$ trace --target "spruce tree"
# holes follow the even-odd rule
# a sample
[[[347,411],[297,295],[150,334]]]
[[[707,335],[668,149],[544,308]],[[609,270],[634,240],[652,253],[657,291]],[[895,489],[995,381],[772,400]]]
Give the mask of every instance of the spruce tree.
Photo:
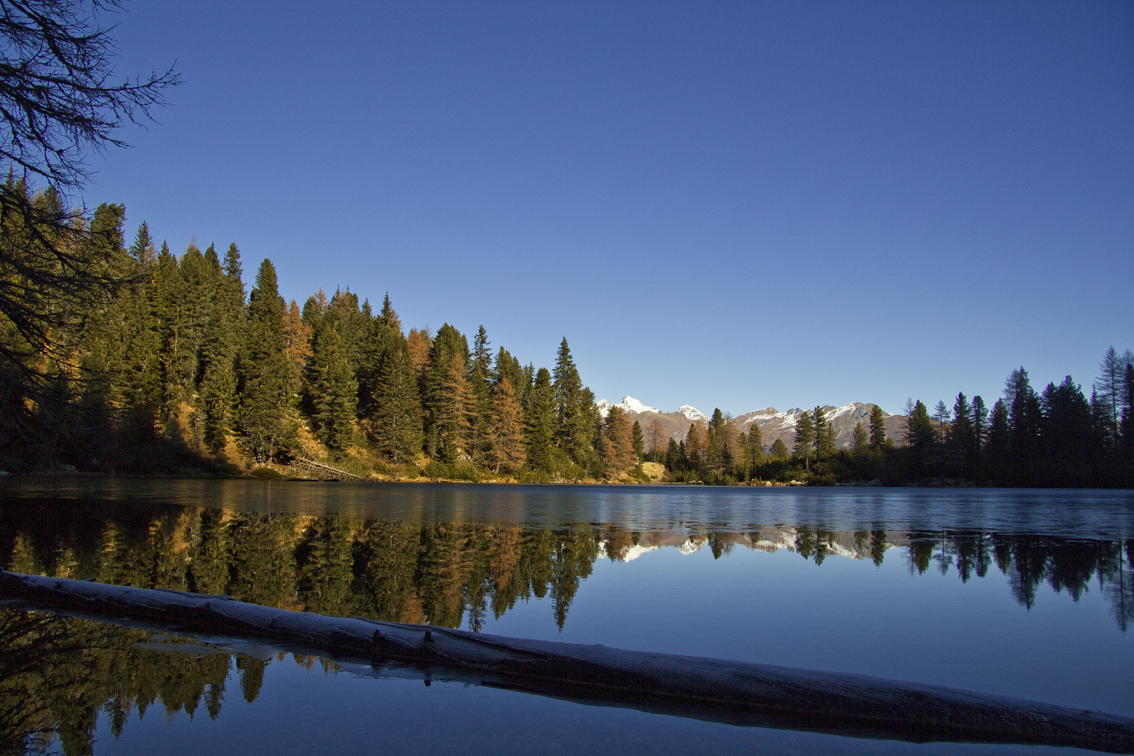
[[[204,441],[214,449],[221,447],[231,429],[236,393],[236,380],[235,363],[241,341],[244,318],[244,290],[238,248],[231,243],[226,254],[223,268],[218,264],[213,274],[217,277],[214,305],[206,330],[202,351],[203,373],[200,385],[200,400],[204,415]]]
[[[591,444],[592,434],[589,421],[585,414],[583,396],[583,386],[577,369],[572,358],[566,338],[564,337],[558,350],[556,363],[553,373],[553,383],[555,406],[555,444],[577,462],[582,458],[587,448]]]
[[[469,376],[470,385],[475,406],[475,418],[471,423],[469,438],[470,455],[478,462],[486,450],[486,439],[493,416],[495,399],[492,384],[492,357],[485,328],[481,324],[474,339]]]
[[[867,433],[863,428],[861,422],[857,422],[853,431],[851,450],[855,457],[861,457],[865,454],[869,447],[869,439]]]
[[[749,427],[747,438],[747,463],[753,476],[756,468],[764,463],[765,455],[765,445],[760,426],[758,422],[754,420]]]
[[[555,416],[554,397],[550,372],[545,368],[540,368],[536,375],[531,391],[531,397],[525,417],[525,435],[527,451],[527,466],[532,470],[544,472],[550,471],[551,455],[554,439]]]
[[[814,452],[816,435],[813,417],[811,413],[804,411],[799,416],[796,425],[793,454],[797,459],[801,459],[805,462],[805,466],[809,469],[809,462]]]
[[[869,418],[870,432],[870,446],[874,449],[880,450],[885,446],[887,438],[885,427],[885,415],[881,408],[877,405],[872,405]]]
[[[966,473],[971,473],[978,457],[979,446],[973,421],[973,411],[964,393],[959,393],[954,404],[952,415],[953,416],[952,427],[949,439],[949,445]]]
[[[635,464],[641,463],[645,455],[645,447],[643,431],[639,422],[635,420],[632,427],[632,443],[634,452]]]
[[[354,423],[358,389],[356,380],[348,362],[345,347],[336,327],[343,321],[329,318],[324,321],[315,338],[312,358],[308,373],[308,382],[311,394],[315,432],[320,441],[332,450],[343,451],[352,444],[354,436]]]
[[[294,415],[295,381],[294,368],[285,351],[286,343],[284,332],[284,302],[278,293],[276,272],[270,260],[265,259],[258,270],[254,287],[249,297],[248,316],[237,372],[239,404],[237,426],[248,449],[257,461],[270,461],[290,449],[295,442],[296,427]]]
[[[421,408],[417,384],[417,376],[405,341],[400,339],[393,347],[385,351],[379,368],[371,406],[373,410],[367,426],[370,430],[370,436],[378,451],[393,461],[399,463],[412,463],[422,447],[422,431]]]
[[[818,405],[812,412],[812,416],[815,438],[815,456],[817,465],[824,460],[829,460],[834,453],[835,447],[835,442],[833,434],[833,427],[829,426],[824,409]]]

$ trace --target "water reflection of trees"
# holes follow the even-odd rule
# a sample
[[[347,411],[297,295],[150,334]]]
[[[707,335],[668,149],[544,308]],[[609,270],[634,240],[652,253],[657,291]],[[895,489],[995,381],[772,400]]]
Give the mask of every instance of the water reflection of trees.
[[[241,697],[250,703],[257,698],[269,660],[225,653],[199,646],[184,650],[183,639],[172,637],[153,638],[150,632],[49,614],[4,610],[0,612],[0,754],[40,753],[48,751],[55,738],[67,756],[92,754],[99,714],[105,713],[111,734],[117,739],[132,715],[140,720],[157,703],[168,717],[182,711],[193,718],[202,708],[210,719],[218,718],[234,666]],[[293,655],[295,662],[311,670],[318,662],[327,673],[335,670],[334,664],[317,657]],[[135,644],[160,640],[140,648]]]
[[[637,533],[617,525],[595,524],[552,530],[473,524],[427,524],[285,514],[259,514],[204,508],[170,508],[146,515],[127,508],[108,517],[90,510],[55,512],[52,507],[34,507],[0,520],[0,557],[7,568],[19,572],[94,579],[109,583],[223,594],[269,606],[386,620],[480,629],[488,616],[500,617],[519,601],[549,598],[555,622],[562,628],[581,581],[590,575],[596,558],[629,559],[646,550],[668,545],[687,551],[706,546],[714,558],[723,558],[738,546],[767,551],[789,549],[820,566],[834,554],[882,563],[888,554],[902,553],[913,574],[955,572],[962,581],[986,577],[993,566],[1007,578],[1014,598],[1030,609],[1042,584],[1077,601],[1095,580],[1123,632],[1134,622],[1134,541],[1072,540],[1033,535],[869,530],[843,532],[805,526],[782,526],[745,533],[711,530]]]

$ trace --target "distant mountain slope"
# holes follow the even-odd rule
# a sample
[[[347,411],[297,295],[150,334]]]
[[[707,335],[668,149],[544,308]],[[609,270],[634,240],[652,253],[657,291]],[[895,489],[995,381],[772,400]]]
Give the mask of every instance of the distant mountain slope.
[[[693,407],[686,405],[673,412],[663,412],[627,395],[617,405],[607,400],[596,402],[604,418],[612,406],[618,406],[641,425],[649,441],[651,432],[656,431],[664,444],[670,438],[680,440],[684,438],[691,423],[708,423],[709,417]],[[732,424],[741,431],[749,433],[753,423],[759,426],[766,447],[770,447],[779,438],[791,449],[793,445],[796,425],[804,410],[798,407],[782,412],[770,407],[745,413],[733,419]],[[869,431],[869,415],[874,405],[856,402],[839,407],[823,406],[828,421],[834,427],[837,447],[844,448],[851,446],[855,424],[861,422],[864,430]],[[899,444],[904,434],[906,416],[884,413],[887,436]]]

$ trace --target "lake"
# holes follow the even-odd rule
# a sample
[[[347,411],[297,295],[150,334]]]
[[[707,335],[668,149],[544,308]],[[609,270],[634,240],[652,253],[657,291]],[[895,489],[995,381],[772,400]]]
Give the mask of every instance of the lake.
[[[266,606],[466,629],[484,633],[869,675],[1134,716],[1134,493],[1128,491],[836,488],[756,488],[305,483],[264,481],[69,479],[0,480],[0,565],[11,571],[227,595]],[[72,753],[432,753],[445,748],[500,753],[804,752],[883,753],[1055,753],[1056,749],[867,740],[807,732],[733,726],[461,684],[404,679],[360,665],[260,648],[220,649],[142,629],[7,610],[0,621],[1,657],[28,659],[24,673],[10,660],[0,688],[1,747]]]

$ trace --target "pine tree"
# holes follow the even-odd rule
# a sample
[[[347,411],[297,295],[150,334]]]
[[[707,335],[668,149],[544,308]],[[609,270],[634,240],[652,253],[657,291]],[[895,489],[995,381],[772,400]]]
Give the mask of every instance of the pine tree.
[[[870,430],[870,444],[873,449],[881,450],[886,445],[887,437],[885,426],[885,415],[881,408],[877,405],[872,405],[869,418]]]
[[[690,469],[700,472],[705,466],[707,459],[706,441],[702,435],[700,427],[695,423],[691,423],[684,442],[685,458]]]
[[[468,364],[469,352],[466,338],[453,326],[445,323],[438,331],[430,348],[426,387],[423,398],[425,414],[427,454],[451,463],[465,448],[469,424],[469,413],[475,411],[468,379]]]
[[[501,467],[516,469],[522,467],[526,459],[522,412],[509,380],[505,376],[496,384],[493,401],[493,412],[488,436],[489,440],[488,459],[494,466],[495,473],[499,474]]]
[[[372,400],[373,413],[367,425],[372,439],[377,450],[395,462],[406,463],[414,461],[422,446],[422,430],[421,409],[417,383],[417,373],[412,362],[407,345],[404,340],[399,340],[394,347],[385,351],[378,372]]]
[[[851,449],[854,456],[861,457],[865,454],[869,447],[869,441],[867,433],[862,427],[861,422],[857,422],[854,429],[852,439]]]
[[[565,336],[558,350],[556,365],[553,372],[553,384],[555,403],[555,444],[566,452],[574,461],[579,462],[583,457],[592,440],[591,423],[585,412],[582,382],[571,355]]]
[[[938,424],[937,435],[939,443],[944,446],[947,440],[946,424],[950,423],[950,415],[949,410],[943,400],[939,400],[935,408],[933,417],[937,420]]]
[[[823,460],[828,460],[834,454],[835,444],[833,433],[833,427],[829,426],[823,408],[818,406],[812,411],[812,420],[814,428],[815,442],[815,456],[817,464]]]
[[[764,463],[765,455],[765,444],[763,438],[761,429],[758,422],[754,420],[749,427],[747,438],[747,463],[750,470],[754,476],[756,467]]]
[[[958,458],[965,471],[970,473],[977,460],[979,446],[973,422],[973,410],[964,394],[959,392],[952,411],[953,421],[949,442],[951,448]]]
[[[639,421],[635,420],[632,427],[632,443],[634,454],[634,464],[640,464],[644,458],[645,452],[645,444],[643,431]]]
[[[972,427],[975,444],[975,449],[979,458],[987,441],[989,426],[989,412],[982,397],[976,394],[972,401]]]
[[[1044,461],[1044,472],[1049,481],[1066,484],[1070,482],[1080,485],[1092,483],[1091,464],[1096,461],[1101,450],[1096,448],[1092,414],[1090,406],[1078,385],[1074,383],[1070,376],[1066,376],[1064,381],[1057,387],[1053,382],[1046,387],[1041,397],[1042,409],[1040,436]]]
[[[214,305],[206,330],[202,353],[204,367],[200,387],[200,400],[204,415],[204,441],[214,449],[221,447],[230,430],[235,402],[236,384],[235,363],[242,336],[244,317],[244,292],[238,248],[231,243],[225,256],[224,268],[217,267]]]
[[[358,390],[357,383],[348,361],[345,348],[337,329],[342,320],[327,318],[322,324],[315,337],[312,359],[308,371],[308,379],[316,436],[331,450],[342,451],[350,446],[354,437],[354,424]]]
[[[475,408],[475,417],[471,424],[469,436],[470,454],[476,462],[482,458],[486,450],[486,440],[494,412],[494,392],[491,384],[492,356],[489,350],[490,345],[485,328],[481,324],[474,339],[469,377]]]
[[[772,445],[769,454],[769,458],[778,462],[786,462],[789,460],[791,455],[786,445],[781,439],[777,438]]]
[[[608,472],[621,473],[633,467],[634,453],[631,426],[622,407],[614,406],[609,411],[605,420],[602,436],[603,442],[601,449],[603,463]]]
[[[1102,409],[1099,413],[1105,416],[1105,421],[1101,426],[1104,442],[1108,449],[1114,449],[1117,445],[1119,437],[1119,427],[1124,401],[1124,381],[1126,365],[1131,361],[1130,351],[1120,357],[1112,345],[1108,349],[1099,365],[1100,374],[1094,385],[1096,400]]]
[[[276,272],[270,261],[265,259],[257,273],[255,285],[249,297],[248,318],[237,371],[239,404],[237,425],[246,446],[257,460],[268,462],[292,447],[296,430],[294,417],[295,379],[294,369],[287,355],[284,328],[284,300],[278,295]]]
[[[813,417],[811,413],[804,411],[799,416],[796,426],[793,454],[797,459],[803,459],[808,469],[810,460],[814,452],[816,435]]]
[[[551,373],[545,368],[540,368],[536,375],[531,391],[531,397],[525,417],[525,435],[527,451],[527,466],[532,470],[546,472],[550,470],[551,452],[553,446],[555,417],[554,410],[554,393],[551,382]]]

